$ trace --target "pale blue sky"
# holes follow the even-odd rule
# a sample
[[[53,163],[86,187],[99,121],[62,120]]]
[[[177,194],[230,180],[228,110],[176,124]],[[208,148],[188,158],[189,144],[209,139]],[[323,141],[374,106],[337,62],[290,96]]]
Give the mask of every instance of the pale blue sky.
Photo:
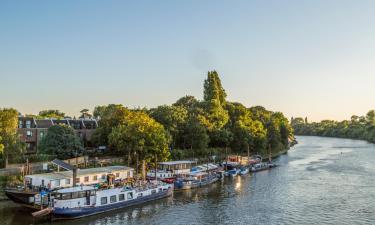
[[[313,120],[349,118],[353,114],[363,114],[375,107],[375,1],[346,1],[342,0],[306,1],[220,1],[216,0],[167,1],[0,1],[0,107],[13,107],[24,113],[36,113],[43,109],[58,109],[76,116],[81,108],[93,109],[96,104],[120,103],[131,107],[142,106],[151,107],[162,104],[170,104],[187,94],[202,98],[202,87],[207,71],[215,69],[219,72],[230,101],[239,101],[247,106],[262,105],[271,110],[282,111],[288,116],[307,116]]]

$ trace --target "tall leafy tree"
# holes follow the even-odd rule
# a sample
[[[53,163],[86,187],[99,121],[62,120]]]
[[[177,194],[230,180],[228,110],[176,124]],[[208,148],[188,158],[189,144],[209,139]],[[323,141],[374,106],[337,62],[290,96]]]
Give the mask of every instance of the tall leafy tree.
[[[83,155],[84,151],[83,144],[80,139],[75,133],[73,129],[69,126],[65,125],[54,125],[48,129],[47,133],[40,142],[38,152],[42,154],[54,155],[60,159],[65,159],[79,156]]]
[[[128,156],[129,164],[132,155],[135,155],[137,160],[145,160],[146,162],[150,162],[157,157],[157,159],[162,161],[167,160],[170,154],[169,151],[168,146],[170,139],[168,134],[162,125],[150,117],[145,112],[138,111],[132,112],[126,115],[125,123],[115,126],[109,136],[109,143],[118,151]]]
[[[130,113],[130,111],[122,105],[111,104],[104,106],[96,106],[93,113],[94,117],[98,119],[98,124],[99,126],[95,131],[92,138],[94,143],[97,145],[102,145],[107,146],[108,144],[108,137],[110,133],[111,133],[113,128],[119,125],[124,124],[126,120],[126,116]]]
[[[150,116],[163,125],[165,129],[169,132],[172,137],[172,148],[176,147],[177,142],[181,140],[182,131],[186,125],[186,123],[188,116],[188,110],[181,106],[177,106],[173,105],[172,106],[162,105],[149,111]]]

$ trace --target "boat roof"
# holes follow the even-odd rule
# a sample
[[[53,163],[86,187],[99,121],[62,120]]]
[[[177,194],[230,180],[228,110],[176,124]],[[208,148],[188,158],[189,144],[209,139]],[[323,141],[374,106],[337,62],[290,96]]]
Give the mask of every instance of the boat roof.
[[[172,165],[185,164],[189,164],[196,163],[195,161],[183,160],[179,161],[173,161],[163,162],[159,162],[160,165]]]
[[[93,190],[96,188],[92,186],[76,186],[78,187],[73,187],[61,189],[56,191],[58,193],[66,193],[77,192],[82,191]]]
[[[117,172],[118,171],[125,170],[130,171],[128,170],[133,170],[135,169],[125,166],[109,166],[107,167],[102,167],[83,169],[78,169],[77,172],[77,177],[82,176],[94,174],[109,173]],[[24,177],[31,178],[43,178],[51,180],[65,179],[72,178],[74,172],[70,171],[62,171],[60,172],[47,173],[28,175]]]
[[[208,173],[201,171],[194,171],[196,172],[191,172],[190,175],[193,176],[201,176],[209,174]]]

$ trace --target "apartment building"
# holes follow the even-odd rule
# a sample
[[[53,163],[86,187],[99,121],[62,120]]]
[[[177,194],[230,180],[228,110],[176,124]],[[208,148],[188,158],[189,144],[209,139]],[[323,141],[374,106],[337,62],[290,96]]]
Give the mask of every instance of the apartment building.
[[[47,134],[48,128],[54,125],[64,124],[73,128],[75,132],[81,139],[85,144],[90,144],[91,138],[95,130],[98,126],[97,120],[88,118],[82,119],[73,119],[69,118],[61,119],[38,119],[34,117],[28,117],[20,116],[18,122],[18,132],[22,141],[26,143],[26,149],[29,154],[36,153],[37,151],[39,141]]]

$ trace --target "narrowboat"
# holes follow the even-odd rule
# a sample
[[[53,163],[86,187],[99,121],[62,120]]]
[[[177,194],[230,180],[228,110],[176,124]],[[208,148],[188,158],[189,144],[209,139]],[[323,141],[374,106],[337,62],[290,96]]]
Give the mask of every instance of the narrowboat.
[[[52,215],[53,215],[53,219],[73,219],[92,215],[136,205],[170,196],[173,194],[173,184],[169,184],[161,182],[150,183],[137,187],[126,186],[100,189],[94,186],[88,186],[74,187],[58,190],[52,194],[52,200],[49,208]]]
[[[219,179],[216,173],[210,172],[192,172],[189,174],[190,175],[177,177],[174,183],[174,186],[175,190],[183,190],[197,188],[205,186],[215,182],[219,180]]]
[[[186,174],[190,173],[193,165],[193,164],[197,163],[194,161],[185,160],[183,161],[178,161],[160,162],[158,163],[158,167],[156,171],[156,177],[161,180],[167,181],[167,182],[174,179],[176,175]],[[150,179],[155,179],[155,170],[153,169],[147,173],[147,177]]]

